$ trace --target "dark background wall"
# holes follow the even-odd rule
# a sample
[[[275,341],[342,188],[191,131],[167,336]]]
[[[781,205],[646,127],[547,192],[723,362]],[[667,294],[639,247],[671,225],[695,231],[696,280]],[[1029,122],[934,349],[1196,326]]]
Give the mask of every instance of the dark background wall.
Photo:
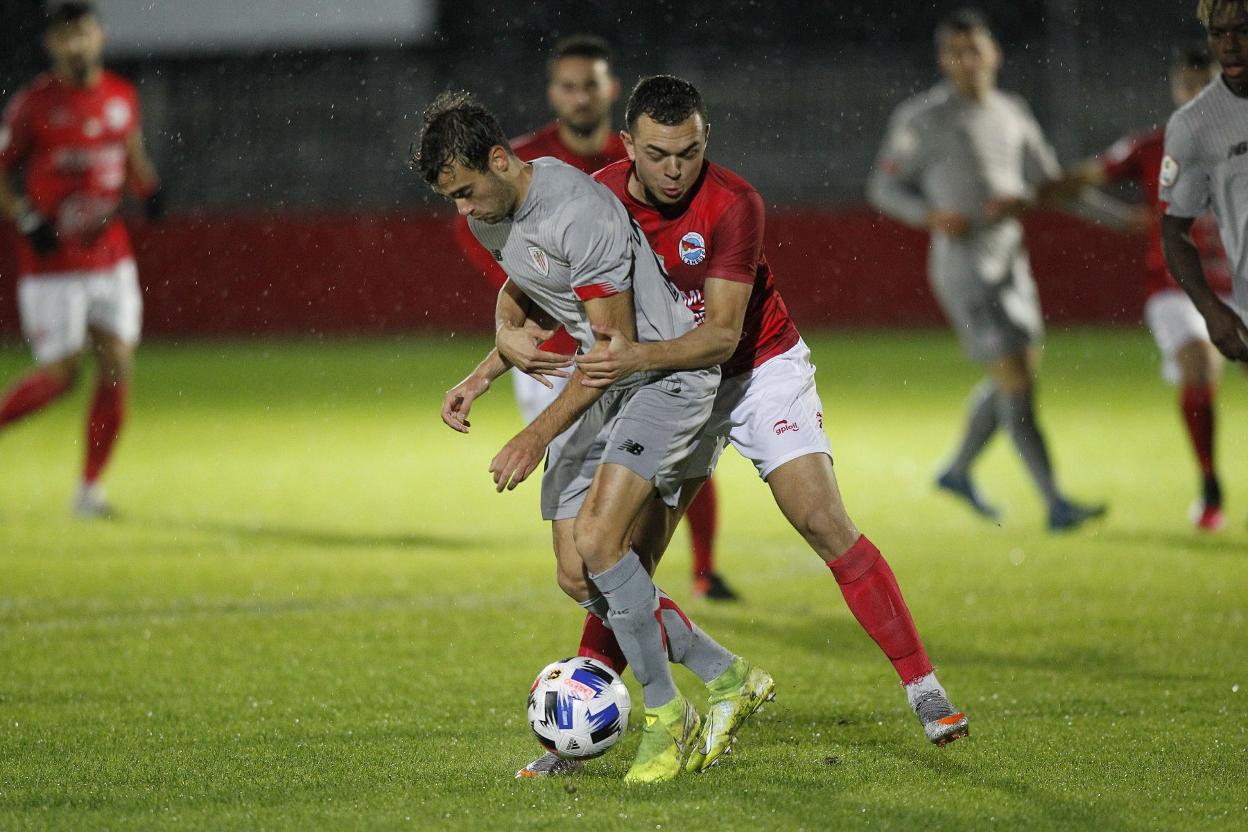
[[[862,318],[869,299],[846,304],[858,317],[833,313],[797,295],[802,287],[846,280],[840,290],[864,292],[877,285],[841,244],[837,223],[859,223],[863,187],[890,111],[899,101],[936,81],[931,32],[937,19],[962,3],[694,0],[690,2],[589,3],[566,0],[533,4],[461,0],[437,4],[434,29],[413,46],[221,49],[209,44],[184,52],[114,56],[110,64],[138,83],[145,111],[145,132],[177,215],[215,247],[195,246],[196,236],[180,236],[175,257],[164,256],[159,229],[141,229],[140,263],[147,286],[175,286],[187,309],[218,268],[217,286],[238,284],[262,291],[302,279],[321,257],[330,273],[342,272],[336,298],[373,291],[363,284],[350,288],[350,276],[374,273],[422,287],[451,277],[466,284],[475,276],[438,255],[442,275],[425,273],[432,248],[449,245],[420,216],[448,212],[405,167],[421,108],[443,88],[471,88],[497,111],[510,133],[524,133],[546,120],[543,56],[557,37],[580,30],[603,34],[619,48],[618,73],[627,88],[641,75],[672,71],[700,85],[711,107],[712,157],[746,175],[764,195],[776,218],[795,210],[830,227],[801,226],[816,238],[801,258],[782,258],[791,307],[820,324],[935,321],[932,307]],[[1005,48],[1002,86],[1026,95],[1064,160],[1071,161],[1105,148],[1124,132],[1165,120],[1170,108],[1165,73],[1172,46],[1201,36],[1192,0],[1141,0],[1130,4],[1069,0],[982,3]],[[1098,291],[1118,296],[1073,304],[1072,319],[1102,319],[1111,307],[1132,318],[1134,293],[1123,300],[1121,276],[1096,273],[1140,248],[1108,231],[1094,229],[1039,275],[1046,298]],[[0,5],[0,99],[41,69],[36,1],[18,0]],[[879,235],[873,250],[904,244],[914,249],[870,261],[872,272],[901,270],[922,299],[922,237],[898,234],[891,224],[875,220],[859,232]],[[0,252],[0,332],[13,332],[11,258],[6,245]],[[336,216],[352,233],[319,250],[305,230],[323,216]],[[408,325],[411,317],[355,317],[343,306],[340,329]],[[161,302],[149,303],[149,329],[175,331],[186,322]],[[315,321],[288,321],[282,329],[318,328],[333,317],[328,311]],[[438,302],[413,288],[404,295],[409,306]],[[425,321],[451,321],[449,308],[415,315]],[[231,244],[252,257],[219,257]],[[212,228],[231,228],[231,237],[211,236]],[[406,220],[421,233],[398,232]],[[198,262],[189,280],[186,260]]]

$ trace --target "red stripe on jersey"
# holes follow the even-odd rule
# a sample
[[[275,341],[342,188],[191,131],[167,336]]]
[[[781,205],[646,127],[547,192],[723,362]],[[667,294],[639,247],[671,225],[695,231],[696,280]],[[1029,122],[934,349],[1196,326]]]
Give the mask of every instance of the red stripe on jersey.
[[[595,283],[573,288],[580,300],[585,301],[593,299],[609,297],[618,294],[618,289],[607,283]]]

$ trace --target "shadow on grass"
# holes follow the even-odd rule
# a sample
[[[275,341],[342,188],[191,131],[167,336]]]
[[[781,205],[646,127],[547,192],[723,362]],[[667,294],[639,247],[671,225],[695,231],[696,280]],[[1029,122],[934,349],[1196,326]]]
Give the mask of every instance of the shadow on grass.
[[[148,517],[126,514],[118,519],[118,523],[154,530],[212,535],[244,541],[255,541],[324,549],[358,549],[389,548],[438,551],[471,549],[490,545],[490,541],[477,536],[458,538],[408,532],[384,534],[332,529],[322,529],[265,523],[234,523],[211,519],[181,519],[169,517]]]
[[[1198,533],[1193,530],[1162,530],[1107,528],[1100,531],[1099,536],[1107,542],[1142,547],[1148,550],[1165,549],[1169,552],[1186,551],[1195,554],[1207,554],[1243,557],[1248,550],[1248,539],[1239,533],[1236,520],[1228,518],[1228,529],[1220,534]]]

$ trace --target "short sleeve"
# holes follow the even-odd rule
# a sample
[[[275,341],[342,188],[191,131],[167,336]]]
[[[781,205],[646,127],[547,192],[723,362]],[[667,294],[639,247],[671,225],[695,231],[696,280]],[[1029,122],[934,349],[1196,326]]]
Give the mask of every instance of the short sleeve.
[[[765,210],[761,196],[753,190],[738,195],[719,218],[712,232],[709,247],[710,258],[705,271],[707,277],[752,284],[756,278],[758,265],[762,252],[765,217]]]
[[[1119,140],[1097,159],[1105,178],[1110,182],[1119,182],[1141,179],[1144,173],[1141,156],[1142,143],[1137,136],[1128,136]]]
[[[635,240],[640,234],[622,205],[613,199],[610,206],[593,196],[584,196],[565,204],[560,211],[557,239],[561,250],[556,255],[569,264],[572,288],[582,301],[602,297],[608,297],[632,289]]]
[[[1165,153],[1159,174],[1159,198],[1166,206],[1166,213],[1172,216],[1191,218],[1197,217],[1207,209],[1210,203],[1210,180],[1209,171],[1200,156],[1198,146],[1187,120],[1177,113],[1171,117],[1166,130],[1165,141]]]
[[[18,164],[29,152],[32,136],[29,100],[25,93],[20,93],[8,103],[0,120],[0,169],[10,170]]]

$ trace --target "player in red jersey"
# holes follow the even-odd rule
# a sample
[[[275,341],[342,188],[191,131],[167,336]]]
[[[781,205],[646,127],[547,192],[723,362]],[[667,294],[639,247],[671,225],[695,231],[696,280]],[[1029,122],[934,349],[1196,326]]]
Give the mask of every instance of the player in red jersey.
[[[54,401],[72,386],[88,342],[97,360],[97,383],[87,422],[85,465],[73,509],[82,516],[106,516],[110,510],[98,481],[122,426],[134,347],[140,337],[142,300],[128,234],[116,215],[125,189],[146,202],[150,216],[159,213],[160,197],[156,173],[143,147],[136,90],[130,83],[102,68],[103,28],[91,2],[67,2],[50,7],[44,40],[53,67],[9,101],[0,130],[0,209],[19,227],[19,306],[23,329],[32,346],[38,368],[9,388],[0,401],[0,428]],[[24,194],[15,187],[13,175],[20,167],[24,172]]]
[[[538,130],[510,141],[514,153],[523,161],[550,156],[590,174],[628,156],[621,135],[611,128],[611,113],[621,87],[611,68],[613,53],[605,40],[592,35],[574,35],[557,42],[547,63],[548,81],[547,98],[556,118]],[[526,422],[530,422],[556,398],[566,377],[567,357],[576,353],[577,343],[562,328],[552,331],[537,329],[532,337],[535,345],[541,344],[543,350],[525,354],[512,375],[517,403]],[[738,596],[714,567],[714,540],[717,523],[717,500],[710,480],[687,513],[693,554],[694,593],[712,600],[738,600]],[[501,289],[507,277],[491,256],[473,238],[463,217],[457,219],[456,238],[469,261],[483,272],[494,288]]]
[[[1197,308],[1169,272],[1162,249],[1159,220],[1165,209],[1159,199],[1159,176],[1164,155],[1164,128],[1158,127],[1123,138],[1101,156],[1072,170],[1064,180],[1079,186],[1095,186],[1126,181],[1138,182],[1147,203],[1148,246],[1145,256],[1145,320],[1161,352],[1165,380],[1180,387],[1179,406],[1201,472],[1201,494],[1191,509],[1191,520],[1198,529],[1214,532],[1223,526],[1222,491],[1214,460],[1214,394],[1223,361]],[[1217,64],[1202,45],[1176,50],[1170,76],[1172,99],[1176,109],[1190,101],[1217,77]],[[1203,269],[1211,288],[1230,302],[1231,276],[1212,214],[1207,212],[1192,225],[1192,237],[1200,253]]]
[[[690,458],[680,505],[687,505],[729,441],[754,464],[787,519],[828,566],[853,614],[891,661],[929,740],[941,746],[968,734],[967,718],[951,706],[936,676],[892,572],[880,551],[856,529],[846,512],[835,478],[809,351],[790,318],[763,251],[764,208],[762,198],[743,178],[703,158],[709,131],[706,108],[696,87],[672,76],[656,76],[639,81],[627,104],[625,138],[631,157],[594,175],[623,201],[702,325],[673,341],[639,344],[611,330],[609,352],[576,360],[590,386],[606,386],[637,371],[722,366],[721,386],[700,446]],[[656,562],[678,514],[656,503],[634,535],[634,547]],[[622,658],[611,631],[587,616],[580,651],[621,669]],[[710,691],[711,719],[730,723],[732,702],[719,702]],[[710,731],[706,742],[732,741]]]

